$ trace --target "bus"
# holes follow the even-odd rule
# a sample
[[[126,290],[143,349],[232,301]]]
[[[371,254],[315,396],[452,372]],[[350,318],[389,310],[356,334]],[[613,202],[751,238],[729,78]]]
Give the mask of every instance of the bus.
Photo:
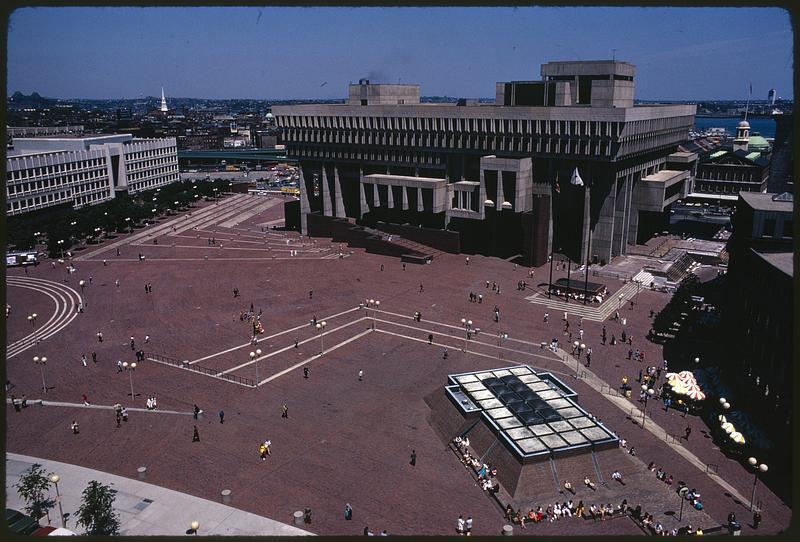
[[[32,265],[35,266],[39,264],[36,251],[27,251],[25,252],[14,252],[8,253],[6,257],[7,267],[26,266]]]

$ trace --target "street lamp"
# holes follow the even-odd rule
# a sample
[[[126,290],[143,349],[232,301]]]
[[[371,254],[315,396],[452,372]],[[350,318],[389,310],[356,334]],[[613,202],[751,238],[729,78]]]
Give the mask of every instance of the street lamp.
[[[197,532],[199,528],[199,522],[197,521],[192,521],[190,526],[192,534],[197,535]]]
[[[35,330],[35,326],[37,315],[38,317],[37,313],[33,313],[27,317],[27,320],[31,323],[34,330]]]
[[[694,362],[697,366],[699,364],[700,360],[699,356],[694,358]]]
[[[83,279],[79,281],[79,285],[81,288],[82,293],[84,293],[85,286],[86,282]]]
[[[262,352],[261,349],[256,349],[255,351],[251,351],[249,354],[250,359],[254,362],[255,366],[256,378],[256,387],[260,386],[259,385],[258,361],[257,358],[261,356]]]
[[[749,457],[747,461],[750,466],[754,468],[754,481],[751,499],[750,508],[751,513],[754,508],[754,503],[759,472],[764,473],[768,472],[768,467],[765,463],[758,464],[758,460],[754,457]]]
[[[66,517],[63,511],[61,500],[60,491],[59,493],[58,483],[60,479],[59,475],[53,474],[49,480],[54,484],[56,491],[57,497],[56,501],[57,501],[62,522],[62,527],[66,529]]]
[[[644,383],[641,387],[642,391],[645,392],[644,401],[643,415],[642,420],[642,428],[644,428],[645,424],[646,413],[647,405],[649,397],[653,396],[655,392],[652,388],[648,388]]]
[[[129,362],[124,362],[122,365],[125,370],[129,372],[130,379],[131,393],[132,400],[135,399],[133,384],[133,373],[137,367],[137,363],[135,362],[127,363]]]
[[[465,336],[464,351],[466,354],[467,350],[467,342],[471,331],[472,321],[462,317],[461,322],[462,325],[465,329]]]
[[[324,330],[327,325],[328,324],[324,321],[320,322],[318,322],[315,327],[318,333],[319,333],[321,346],[321,354],[324,353],[324,343],[323,334]],[[374,328],[374,322],[373,324],[373,330]]]
[[[60,240],[58,240],[57,243],[59,246],[59,248],[61,253],[61,257],[63,260],[64,256],[63,247],[64,240],[62,239]]]
[[[377,310],[380,305],[380,301],[379,300],[369,299],[367,302],[368,306],[372,308],[373,310],[372,329],[375,329],[375,324],[376,314]]]
[[[131,225],[130,227],[130,222],[131,218],[129,217],[125,217],[126,227],[130,228],[131,228],[131,232],[132,230]]]
[[[34,363],[40,366],[42,378],[43,390],[47,394],[47,385],[46,387],[44,368],[47,362],[47,357],[43,356],[41,358],[38,356],[34,356],[33,359]]]
[[[508,338],[508,333],[504,332],[499,332],[498,335],[498,358],[501,359],[503,358],[503,353],[501,349],[502,347],[502,340]]]
[[[618,311],[621,310],[621,305],[624,295],[620,293],[618,297],[619,302],[618,307]]]

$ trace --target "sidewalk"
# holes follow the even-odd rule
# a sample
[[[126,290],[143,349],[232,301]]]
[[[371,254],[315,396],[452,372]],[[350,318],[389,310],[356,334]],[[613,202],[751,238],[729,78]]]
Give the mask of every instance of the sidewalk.
[[[25,512],[14,486],[19,481],[19,475],[34,463],[40,463],[48,473],[52,472],[60,476],[59,486],[64,513],[70,513],[66,527],[80,534],[84,532],[82,527],[76,527],[75,515],[81,501],[81,494],[91,480],[96,480],[117,490],[114,509],[119,514],[121,535],[185,535],[192,521],[199,521],[198,535],[275,536],[300,535],[314,535],[307,531],[225,505],[139,481],[69,464],[17,454],[6,453],[6,477],[7,507]],[[52,525],[58,526],[58,506],[51,511]]]

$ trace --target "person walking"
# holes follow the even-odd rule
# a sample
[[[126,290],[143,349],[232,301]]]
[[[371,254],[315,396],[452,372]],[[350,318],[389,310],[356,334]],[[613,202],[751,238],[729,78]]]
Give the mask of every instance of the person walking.
[[[91,354],[93,361],[93,363],[97,363],[97,355],[95,351],[94,350]]]
[[[224,422],[224,418],[225,414],[223,410],[220,410],[219,413],[219,420],[220,424],[223,424]]]
[[[128,422],[128,413],[127,408],[123,407],[121,411],[121,414],[123,422]]]
[[[690,426],[687,426],[685,430],[685,439],[688,442],[690,434],[691,434],[692,430]]]
[[[199,432],[197,427],[195,424],[193,427],[193,433],[192,442],[199,442],[200,440]]]
[[[285,404],[283,404],[282,409],[282,418],[284,418],[288,419],[288,406]]]
[[[149,339],[150,339],[149,335],[146,335],[145,338],[145,344],[149,343]]]
[[[12,394],[11,398],[13,407],[16,412],[21,412],[21,408],[19,403],[15,395]]]
[[[130,347],[132,351],[135,350],[135,343],[134,338],[132,335],[130,338]]]
[[[307,379],[309,378],[309,369],[307,366],[303,368],[304,378]]]
[[[466,536],[470,536],[473,524],[473,518],[469,515],[465,523],[465,532]]]
[[[464,535],[465,529],[465,522],[463,516],[464,515],[460,515],[457,521],[456,530],[457,534],[460,535]]]
[[[428,336],[428,341],[429,345],[432,345],[433,337],[432,333],[431,335],[430,333]]]
[[[412,449],[412,452],[410,458],[410,464],[413,466],[415,466],[417,457],[416,453],[414,449]]]
[[[359,370],[358,375],[358,379],[359,381],[363,381],[363,370]]]
[[[98,330],[97,335],[98,342],[102,343],[103,341],[103,336],[102,332],[99,332]]]
[[[759,510],[756,510],[753,515],[753,528],[757,530],[762,520],[762,518]]]
[[[353,509],[349,503],[346,503],[344,510],[344,516],[345,520],[352,520],[353,513]]]
[[[82,363],[85,368],[87,365],[87,359],[85,354],[83,354],[81,358]]]
[[[123,361],[119,360],[117,362],[117,372],[119,373],[123,372],[123,367],[122,362]]]
[[[201,411],[201,410],[198,405],[194,404],[193,412],[193,416],[195,420],[197,420]],[[150,406],[150,400],[148,397],[148,409]]]
[[[448,351],[447,347],[444,347],[443,354],[443,359],[447,359],[448,357]]]
[[[71,424],[71,429],[74,435],[75,434],[79,434],[79,426],[78,424],[74,419]]]

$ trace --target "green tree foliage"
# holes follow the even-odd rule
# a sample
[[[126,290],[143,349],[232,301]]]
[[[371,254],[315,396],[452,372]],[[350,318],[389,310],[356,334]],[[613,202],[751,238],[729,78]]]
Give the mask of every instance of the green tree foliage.
[[[690,274],[682,280],[671,300],[655,317],[653,323],[653,329],[657,334],[667,332],[672,326],[674,322],[680,320],[681,312],[685,311],[692,296],[697,295],[700,289],[701,284],[699,279],[695,274]]]
[[[113,535],[118,534],[120,523],[118,515],[114,512],[113,507],[117,491],[96,481],[92,480],[83,492],[81,505],[77,512],[77,523],[83,525],[88,535]]]
[[[49,510],[55,506],[55,500],[44,494],[49,490],[51,484],[50,477],[51,473],[46,473],[40,464],[35,463],[26,471],[21,474],[19,481],[15,486],[19,497],[26,502],[25,511],[32,517],[37,520],[47,514]]]

